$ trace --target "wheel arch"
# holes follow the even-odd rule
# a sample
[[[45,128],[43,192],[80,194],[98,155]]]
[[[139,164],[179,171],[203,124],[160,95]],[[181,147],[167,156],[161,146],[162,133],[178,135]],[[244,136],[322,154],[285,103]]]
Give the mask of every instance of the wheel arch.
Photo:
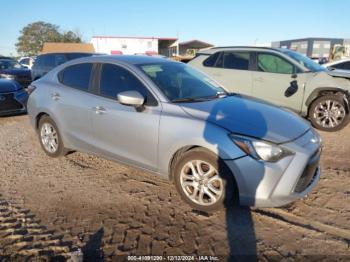
[[[40,112],[35,118],[35,127],[37,131],[39,127],[39,125],[40,119],[44,116],[50,116],[48,113],[44,112]]]
[[[348,114],[350,110],[350,106],[349,102],[350,100],[350,96],[349,92],[341,88],[333,87],[319,87],[321,88],[316,88],[308,97],[305,102],[305,106],[306,105],[308,109],[308,114],[306,115],[309,115],[309,109],[312,103],[318,98],[324,95],[329,95],[329,94],[342,96],[346,105],[346,109]]]

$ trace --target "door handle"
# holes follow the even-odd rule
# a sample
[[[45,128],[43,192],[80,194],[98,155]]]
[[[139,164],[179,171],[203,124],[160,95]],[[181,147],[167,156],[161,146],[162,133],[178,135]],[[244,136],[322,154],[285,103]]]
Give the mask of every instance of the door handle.
[[[101,115],[105,113],[106,111],[107,110],[103,107],[101,106],[97,106],[92,108],[95,112],[96,114]]]
[[[59,93],[55,92],[51,94],[51,98],[55,101],[57,101],[61,98],[60,97]]]
[[[254,81],[260,82],[264,82],[264,79],[261,77],[256,77],[258,78],[254,78]]]

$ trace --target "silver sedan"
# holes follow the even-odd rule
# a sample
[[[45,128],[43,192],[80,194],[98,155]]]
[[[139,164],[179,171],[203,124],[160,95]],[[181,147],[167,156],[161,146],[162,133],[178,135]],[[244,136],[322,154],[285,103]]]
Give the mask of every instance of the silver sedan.
[[[115,161],[140,168],[172,180],[183,199],[194,208],[203,211],[215,211],[227,205],[239,204],[264,207],[280,206],[301,198],[311,191],[319,179],[320,138],[308,123],[295,114],[260,101],[224,91],[217,83],[202,73],[185,64],[159,58],[139,56],[99,56],[73,60],[57,67],[42,78],[32,83],[29,90],[28,110],[32,125],[38,133],[40,143],[46,154],[52,157],[62,156],[72,151],[79,151],[96,154]]]

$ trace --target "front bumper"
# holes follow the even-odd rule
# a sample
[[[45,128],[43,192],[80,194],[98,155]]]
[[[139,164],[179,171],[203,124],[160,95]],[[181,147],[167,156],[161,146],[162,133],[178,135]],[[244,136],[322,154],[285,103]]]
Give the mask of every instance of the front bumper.
[[[315,186],[319,180],[321,171],[319,165],[319,161],[321,153],[319,141],[315,142],[312,140],[314,132],[310,131],[294,141],[282,145],[294,151],[295,155],[286,157],[276,163],[270,163],[256,160],[248,156],[235,160],[225,160],[226,164],[231,170],[235,177],[237,183],[241,205],[245,205],[259,207],[275,207],[282,206],[306,196]]]

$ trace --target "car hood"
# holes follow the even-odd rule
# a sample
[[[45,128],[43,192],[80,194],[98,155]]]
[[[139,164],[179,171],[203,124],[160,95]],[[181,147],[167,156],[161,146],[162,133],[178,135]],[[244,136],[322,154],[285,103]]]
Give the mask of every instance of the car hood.
[[[8,69],[0,70],[0,74],[8,74],[18,76],[31,76],[31,71],[28,69],[24,69],[25,68],[21,69]]]
[[[17,91],[23,88],[16,82],[16,81],[4,79],[0,79],[0,93],[9,93]]]
[[[208,121],[221,127],[233,133],[257,138],[276,143],[284,143],[295,139],[307,131],[310,127],[310,124],[296,114],[261,101],[239,95],[235,95],[219,99],[209,100],[211,101],[200,102],[181,104],[182,109],[188,114],[195,118]]]

